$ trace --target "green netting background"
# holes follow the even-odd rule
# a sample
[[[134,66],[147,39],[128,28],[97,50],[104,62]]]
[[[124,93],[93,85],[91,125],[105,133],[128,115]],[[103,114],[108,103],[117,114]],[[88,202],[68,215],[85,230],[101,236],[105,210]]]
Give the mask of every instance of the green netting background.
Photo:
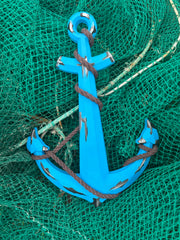
[[[144,120],[147,116],[158,130],[160,137],[159,152],[152,158],[148,167],[142,176],[116,199],[106,201],[98,209],[85,200],[74,197],[69,197],[54,186],[42,175],[26,150],[25,146],[16,149],[17,144],[29,135],[34,125],[40,129],[78,104],[78,97],[73,85],[77,82],[77,76],[55,70],[56,61],[60,55],[71,57],[76,46],[69,38],[67,32],[67,22],[72,14],[79,11],[87,11],[95,17],[98,27],[98,32],[91,54],[96,55],[108,50],[112,53],[116,61],[115,65],[100,72],[97,81],[97,89],[101,89],[126,69],[145,48],[151,37],[152,25],[154,23],[153,43],[143,58],[124,78],[120,79],[116,86],[156,60],[170,50],[179,37],[180,29],[177,12],[173,9],[172,0],[91,0],[10,0],[0,0],[0,42],[1,46],[0,59],[0,107],[0,218],[1,230],[0,239],[88,239],[92,240],[101,239],[165,239],[179,239],[180,231],[179,224],[180,220],[179,215],[180,204],[179,191],[180,161],[179,163],[180,145],[180,43],[161,61],[145,71],[123,87],[108,96],[100,98],[104,105],[101,114],[110,170],[121,168],[124,160],[137,154],[138,149],[134,142],[144,127]],[[66,145],[58,155],[75,171],[79,170],[78,135],[69,142],[72,157],[68,156]],[[61,122],[65,136],[78,125],[78,113],[76,112]],[[44,135],[44,139],[53,149],[62,139],[52,128]],[[180,12],[180,0],[173,0],[178,12]]]

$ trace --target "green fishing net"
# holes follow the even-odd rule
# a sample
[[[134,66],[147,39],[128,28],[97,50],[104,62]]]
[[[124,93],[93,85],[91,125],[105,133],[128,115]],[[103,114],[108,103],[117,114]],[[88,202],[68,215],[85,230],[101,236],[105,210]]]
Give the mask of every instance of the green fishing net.
[[[58,0],[0,0],[0,43],[1,47],[0,58],[0,158],[0,220],[1,228],[0,239],[88,239],[92,240],[101,239],[129,239],[133,240],[148,239],[179,239],[180,206],[179,189],[180,164],[179,160],[180,148],[180,35],[180,4],[179,0]],[[78,96],[73,87],[78,81],[77,76],[56,70],[55,65],[59,56],[73,57],[73,52],[77,46],[70,39],[67,32],[67,23],[72,14],[79,11],[85,11],[91,13],[97,21],[98,31],[92,51],[93,56],[107,51],[111,52],[116,62],[113,66],[99,72],[99,76],[96,82],[104,106],[101,112],[101,116],[109,165],[110,170],[119,169],[126,159],[136,155],[138,151],[135,141],[144,127],[144,120],[146,116],[157,128],[160,138],[158,153],[151,158],[148,168],[136,182],[113,200],[107,200],[98,208],[84,200],[62,192],[43,176],[27,151],[23,140],[27,138],[35,126],[42,130],[42,138],[52,149],[60,143],[78,124],[78,111],[72,111],[68,117],[66,113],[78,105]],[[73,171],[78,172],[79,168],[79,148],[77,135],[57,154]],[[108,85],[110,81],[115,81],[114,85],[105,91],[101,91]],[[61,117],[57,122],[53,127],[54,120]]]

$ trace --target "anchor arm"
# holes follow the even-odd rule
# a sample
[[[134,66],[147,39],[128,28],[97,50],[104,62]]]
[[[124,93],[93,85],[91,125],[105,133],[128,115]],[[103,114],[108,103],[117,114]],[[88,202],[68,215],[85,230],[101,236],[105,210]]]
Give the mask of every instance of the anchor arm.
[[[112,63],[113,65],[115,61],[113,57],[109,51],[108,51],[104,53],[94,57],[92,57],[90,62],[95,64],[92,66],[98,71],[106,68],[112,65]]]
[[[80,66],[78,66],[79,62],[74,58],[71,58],[60,56],[58,60],[57,61],[56,68],[59,70],[61,70],[69,73],[78,74]]]
[[[37,164],[40,170],[48,180],[64,191],[77,197],[80,197],[90,202],[93,202],[93,198],[96,198],[96,195],[92,194],[73,178],[70,174],[54,165],[48,158],[43,158],[45,159],[36,160],[36,164]],[[32,133],[30,138],[29,136],[27,142],[27,148],[30,153],[34,155],[39,156],[43,155],[45,150],[46,151],[50,150],[49,146],[45,144],[43,140],[39,137],[37,128],[35,128]],[[80,174],[77,174],[78,177],[81,177]]]

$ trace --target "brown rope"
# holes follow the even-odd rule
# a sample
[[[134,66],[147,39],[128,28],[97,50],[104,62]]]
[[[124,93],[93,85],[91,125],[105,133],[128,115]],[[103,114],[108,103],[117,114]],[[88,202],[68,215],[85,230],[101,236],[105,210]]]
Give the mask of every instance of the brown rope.
[[[147,153],[142,154],[134,156],[134,157],[128,159],[128,161],[127,159],[123,165],[123,167],[128,165],[140,159],[143,159],[149,157],[153,155],[155,155],[155,154],[158,150],[158,149],[157,145],[154,145],[153,148],[149,148],[143,145],[138,145],[139,147],[140,148],[148,152]]]
[[[48,151],[46,154],[48,158],[50,157],[56,161],[56,163],[58,163],[63,169],[64,170],[71,176],[80,184],[87,190],[100,198],[112,199],[117,197],[120,194],[105,194],[101,193],[90,186],[79,177],[78,177],[76,173],[73,172],[70,168],[66,166],[66,164],[55,155],[52,151]]]
[[[48,151],[47,150],[46,154],[37,156],[38,155],[32,155],[32,159],[35,160],[40,160],[48,158],[48,154],[47,153],[50,152],[54,153],[54,154],[58,152],[73,136],[79,131],[79,126],[75,128],[62,142],[57,146],[56,147],[53,151]]]
[[[57,162],[62,168],[65,171],[87,190],[100,198],[112,199],[118,197],[120,193],[116,194],[104,194],[96,190],[90,186],[79,177],[61,160],[55,155],[75,134],[79,131],[79,125],[52,151],[47,151],[46,154],[40,156],[32,155],[32,159],[35,160],[40,160],[48,158],[51,158]],[[153,149],[145,147],[146,146],[140,145],[139,146],[140,148],[148,152],[131,158],[126,161],[123,166],[125,166],[139,159],[147,157],[154,155],[157,151],[157,146],[154,146]],[[102,102],[97,98],[80,88],[79,87],[76,83],[75,88],[76,92],[86,97],[97,104],[101,110],[103,106]],[[95,78],[99,75],[98,74],[94,67],[78,54],[77,50],[75,50],[74,55],[77,60],[90,71],[94,74]],[[82,29],[81,33],[83,33],[88,37],[90,45],[91,47],[94,43],[94,40],[91,33],[86,29]]]
[[[77,60],[79,62],[90,71],[92,72],[95,78],[99,77],[98,76],[98,73],[94,67],[92,65],[94,64],[91,64],[84,59],[84,58],[79,55],[77,49],[74,52],[74,56]],[[93,46],[94,42],[94,40],[92,34],[85,28],[84,27],[81,31],[82,33],[86,35],[89,40],[90,47],[91,46]]]
[[[84,89],[79,88],[78,84],[76,84],[75,87],[76,92],[77,92],[83,96],[84,96],[97,104],[98,104],[100,111],[101,111],[103,107],[103,103],[97,98],[95,97],[91,94],[86,91],[82,90]]]
[[[87,37],[89,41],[90,47],[92,47],[94,43],[94,39],[92,35],[88,30],[89,29],[84,28],[81,30],[81,34],[82,32],[85,36],[86,34],[86,38]]]

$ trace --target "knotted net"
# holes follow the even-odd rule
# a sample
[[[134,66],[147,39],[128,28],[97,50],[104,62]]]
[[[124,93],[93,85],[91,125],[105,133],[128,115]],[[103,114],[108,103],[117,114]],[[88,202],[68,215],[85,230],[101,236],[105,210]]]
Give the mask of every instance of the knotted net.
[[[180,165],[179,161],[180,143],[180,94],[180,4],[178,0],[121,0],[93,0],[89,1],[83,0],[34,0],[30,1],[20,0],[1,0],[0,4],[1,40],[0,101],[1,105],[0,114],[0,213],[1,239],[120,239],[179,239],[179,185]],[[73,57],[73,52],[77,46],[72,42],[67,33],[67,23],[72,14],[79,11],[85,11],[91,13],[97,21],[98,31],[92,49],[92,56],[97,55],[106,51],[110,51],[116,62],[113,66],[100,72],[96,83],[99,97],[103,104],[101,115],[109,166],[110,170],[119,169],[127,159],[137,154],[138,149],[135,142],[144,127],[144,120],[146,116],[156,127],[160,135],[159,152],[151,158],[149,166],[140,178],[117,198],[113,200],[107,200],[98,208],[83,200],[75,197],[70,197],[51,184],[40,172],[38,168],[28,153],[24,144],[27,137],[35,126],[40,130],[44,141],[53,149],[78,125],[78,98],[73,86],[77,83],[77,76],[56,70],[55,66],[59,55]],[[79,168],[79,148],[77,135],[63,147],[62,151],[58,155],[73,171],[78,172]],[[81,25],[79,30],[85,26]]]

